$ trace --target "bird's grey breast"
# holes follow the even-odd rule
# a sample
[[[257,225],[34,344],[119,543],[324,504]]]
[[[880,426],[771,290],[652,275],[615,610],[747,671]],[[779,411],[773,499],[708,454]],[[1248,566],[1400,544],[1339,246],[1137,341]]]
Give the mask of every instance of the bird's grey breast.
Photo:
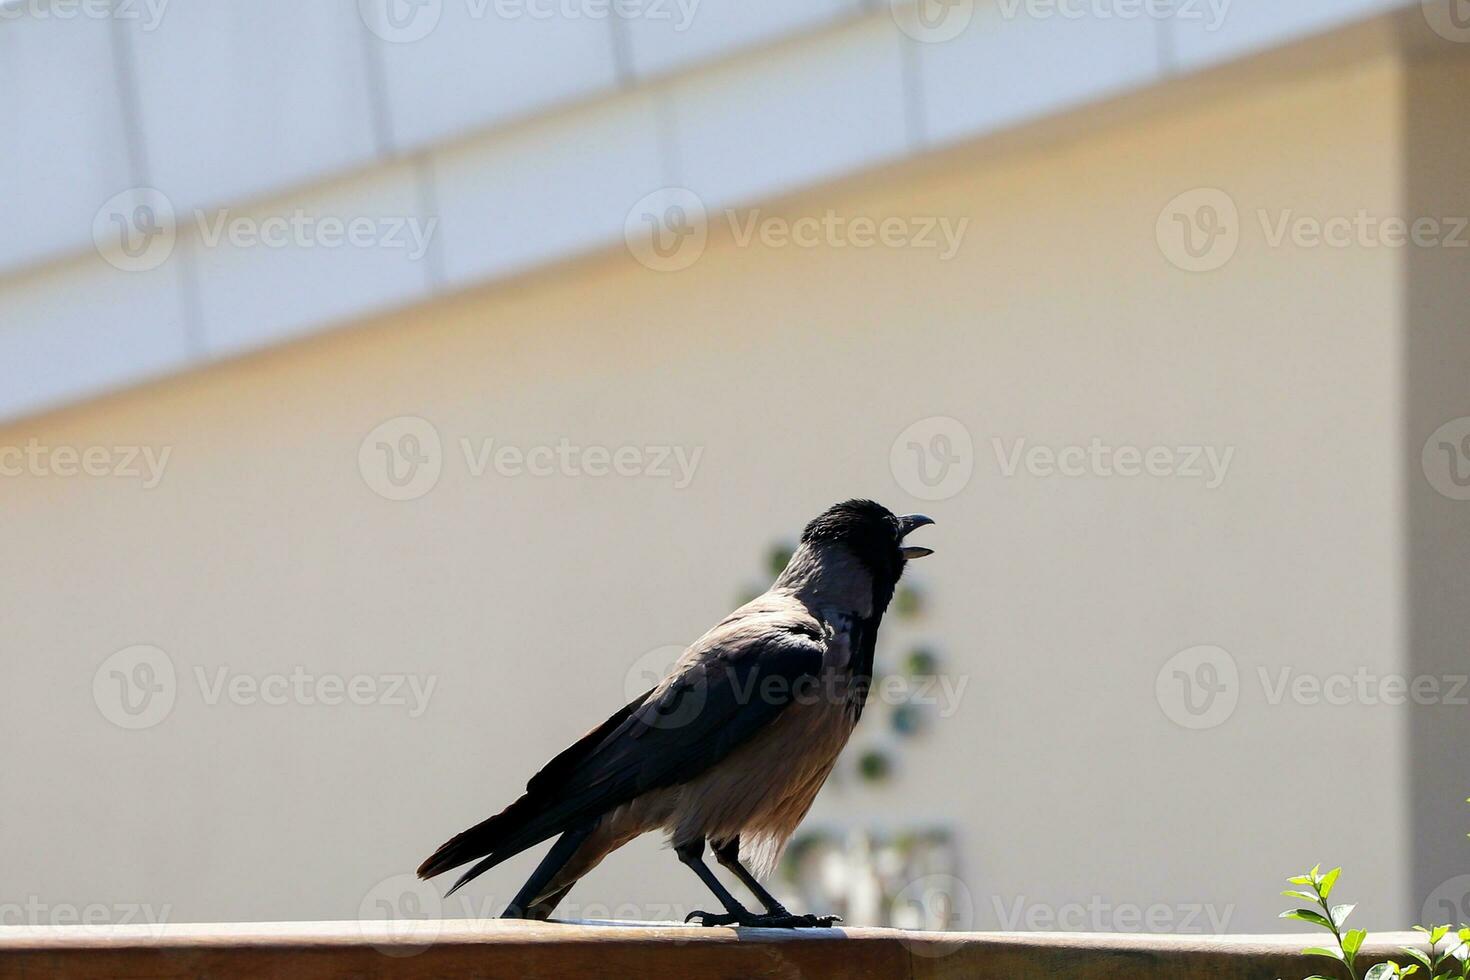
[[[834,610],[824,610],[819,613],[819,620],[823,627],[826,643],[823,666],[828,670],[847,671],[852,669],[859,642],[858,634],[861,621],[853,612]]]

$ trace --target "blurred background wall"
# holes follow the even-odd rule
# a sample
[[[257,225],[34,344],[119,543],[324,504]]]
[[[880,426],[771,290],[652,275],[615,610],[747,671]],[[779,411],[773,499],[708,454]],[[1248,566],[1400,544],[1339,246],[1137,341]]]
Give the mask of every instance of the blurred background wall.
[[[769,578],[768,559],[823,507],[853,494],[933,515],[935,557],[913,567],[911,605],[886,627],[882,661],[900,679],[920,652],[938,676],[900,721],[897,698],[872,714],[808,823],[840,842],[941,833],[946,857],[931,867],[950,928],[1199,931],[1276,929],[1278,879],[1318,861],[1344,864],[1365,925],[1390,929],[1467,904],[1464,542],[1470,440],[1466,328],[1465,53],[1435,5],[1257,5],[1238,0],[1208,32],[1186,20],[1048,17],[981,2],[960,27],[895,6],[738,15],[711,3],[671,40],[651,18],[588,30],[589,18],[524,19],[513,43],[446,3],[428,34],[348,5],[169,6],[151,30],[119,18],[59,20],[24,6],[0,28],[0,79],[57,86],[47,105],[8,99],[0,380],[4,603],[2,924],[53,920],[68,907],[185,921],[497,914],[536,858],[513,860],[448,901],[403,877],[442,839],[504,805],[542,761],[633,695],[678,650]],[[651,838],[614,855],[570,896],[566,914],[669,919],[707,902],[694,879]],[[99,54],[125,86],[66,70],[64,51]],[[323,245],[324,221],[367,218],[359,244]],[[1388,221],[1437,223],[1397,246]],[[1435,690],[1392,704],[1394,680]],[[931,887],[888,870],[887,892]],[[45,160],[30,131],[68,146]]]

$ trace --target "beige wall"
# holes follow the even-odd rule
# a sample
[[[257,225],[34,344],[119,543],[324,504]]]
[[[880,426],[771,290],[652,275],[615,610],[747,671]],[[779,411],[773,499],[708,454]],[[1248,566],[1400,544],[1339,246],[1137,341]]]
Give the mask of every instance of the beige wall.
[[[502,805],[547,756],[622,702],[626,676],[646,650],[695,637],[761,575],[765,547],[838,498],[860,494],[933,514],[936,555],[918,570],[931,610],[887,639],[927,639],[969,684],[958,712],[905,750],[890,788],[830,787],[811,820],[954,825],[982,928],[998,928],[997,905],[1210,904],[1232,930],[1275,929],[1278,879],[1316,861],[1343,861],[1365,925],[1402,927],[1418,910],[1409,882],[1408,723],[1404,708],[1268,705],[1256,669],[1405,671],[1403,256],[1391,250],[1269,248],[1255,208],[1329,215],[1403,210],[1403,72],[1387,57],[984,163],[955,157],[920,184],[903,171],[788,203],[775,213],[969,217],[963,250],[947,264],[928,251],[739,247],[723,232],[690,270],[656,275],[621,253],[7,429],[0,442],[173,446],[167,477],[149,492],[123,480],[14,478],[0,483],[7,532],[0,573],[4,597],[2,902],[167,904],[172,919],[350,918],[379,879],[407,870],[449,834]],[[651,479],[470,477],[458,439],[703,447],[692,486]],[[1226,483],[1212,491],[1194,480],[1002,477],[990,441],[1085,445],[1095,435],[1113,444],[1235,447]],[[288,673],[299,664],[318,674],[434,674],[438,685],[422,718],[397,707],[206,705],[192,672]],[[1220,272],[1188,275],[1166,262],[1155,242],[1155,220],[1173,195],[1202,185],[1227,189],[1246,215],[1240,253]],[[358,443],[380,422],[402,414],[429,418],[447,443],[443,479],[424,499],[391,503],[370,492],[358,471]],[[172,715],[144,732],[113,727],[92,703],[93,672],[114,650],[147,642],[169,652],[182,682]],[[975,477],[958,497],[929,504],[907,496],[889,470],[889,445],[910,423],[939,414],[960,419],[975,437]],[[1234,717],[1207,732],[1176,727],[1155,701],[1155,676],[1174,652],[1211,642],[1232,652],[1244,683]],[[707,904],[694,880],[651,839],[612,858],[572,896],[578,903]],[[504,903],[533,861],[523,856],[466,890],[472,912]],[[1342,759],[1355,759],[1356,782],[1329,775]]]

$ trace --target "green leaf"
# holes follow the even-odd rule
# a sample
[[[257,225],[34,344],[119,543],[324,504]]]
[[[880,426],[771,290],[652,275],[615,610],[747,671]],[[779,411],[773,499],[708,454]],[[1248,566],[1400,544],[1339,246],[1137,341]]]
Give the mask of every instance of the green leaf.
[[[1318,897],[1313,894],[1299,890],[1286,890],[1281,892],[1281,896],[1296,898],[1308,902],[1316,902]]]
[[[1301,886],[1310,885],[1314,883],[1309,875],[1300,875],[1287,879],[1288,883]]]
[[[1410,947],[1401,947],[1402,951],[1412,957],[1427,969],[1432,968],[1432,964],[1428,955],[1424,952],[1418,949]]]
[[[1340,929],[1357,906],[1354,904],[1345,904],[1332,907],[1331,912],[1331,921]]]
[[[1438,945],[1450,931],[1449,925],[1435,926],[1430,935],[1430,941],[1432,945]]]
[[[1344,955],[1341,950],[1324,947],[1310,947],[1303,950],[1303,955],[1319,956],[1336,960],[1340,962],[1346,961]]]
[[[1328,872],[1322,879],[1319,888],[1320,894],[1324,902],[1328,899],[1342,871],[1341,866]]]
[[[1306,909],[1297,909],[1280,913],[1279,918],[1294,919],[1310,923],[1332,931],[1333,927],[1332,923],[1320,913]]]
[[[1342,940],[1342,946],[1344,951],[1349,958],[1356,956],[1367,937],[1367,931],[1360,929],[1349,930]]]
[[[1384,980],[1396,976],[1398,972],[1395,964],[1389,963],[1382,963],[1376,965],[1369,970],[1365,976],[1365,980]]]

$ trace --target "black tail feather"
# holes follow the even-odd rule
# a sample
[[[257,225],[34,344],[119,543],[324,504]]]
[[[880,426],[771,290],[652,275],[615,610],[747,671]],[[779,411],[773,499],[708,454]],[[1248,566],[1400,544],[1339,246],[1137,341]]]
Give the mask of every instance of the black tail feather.
[[[456,884],[456,888],[495,864],[512,856],[537,841],[532,841],[510,850],[506,846],[535,820],[537,806],[526,797],[522,797],[503,811],[460,833],[439,847],[418,869],[418,876],[425,880],[474,860],[491,855],[495,859],[480,865]]]
[[[507,918],[531,918],[543,920],[549,916],[559,898],[570,886],[562,890],[559,896],[537,903],[552,880],[565,866],[596,826],[595,823],[564,833],[547,854],[508,906],[502,917]]]
[[[646,699],[651,692],[645,692],[557,756],[528,782],[526,794],[498,814],[457,835],[437,849],[418,869],[418,877],[427,879],[477,859],[483,859],[460,878],[448,894],[489,869],[526,849],[585,822],[587,817],[577,815],[576,808],[561,800],[561,783],[606,737],[617,729]]]
[[[417,873],[420,878],[428,879],[477,859],[482,859],[460,877],[447,893],[447,897],[481,874],[519,853],[569,829],[565,814],[557,812],[557,808],[546,809],[546,801],[537,799],[527,794],[498,814],[457,835],[443,845],[420,866]]]

